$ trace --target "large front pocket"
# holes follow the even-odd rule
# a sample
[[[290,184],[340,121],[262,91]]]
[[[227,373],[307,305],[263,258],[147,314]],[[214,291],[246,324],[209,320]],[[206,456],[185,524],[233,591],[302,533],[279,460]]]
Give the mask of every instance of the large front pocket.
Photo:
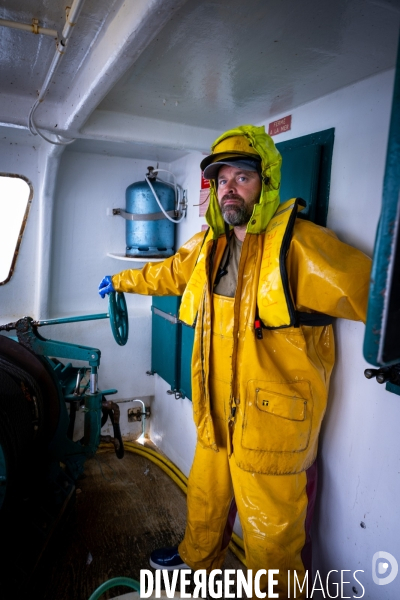
[[[311,431],[313,404],[310,383],[307,381],[273,382],[258,380],[252,380],[248,382],[244,418],[242,438],[242,444],[244,448],[253,450],[279,452],[299,452],[304,450],[308,447]]]

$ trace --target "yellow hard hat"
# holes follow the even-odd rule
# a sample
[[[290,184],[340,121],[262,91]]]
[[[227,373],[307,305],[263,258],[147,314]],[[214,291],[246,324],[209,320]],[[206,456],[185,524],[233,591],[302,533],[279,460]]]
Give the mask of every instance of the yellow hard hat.
[[[205,170],[207,166],[213,163],[230,159],[237,159],[241,157],[253,159],[261,159],[258,153],[254,148],[248,138],[243,135],[236,135],[224,139],[213,148],[213,152],[202,160],[200,166],[203,171]]]

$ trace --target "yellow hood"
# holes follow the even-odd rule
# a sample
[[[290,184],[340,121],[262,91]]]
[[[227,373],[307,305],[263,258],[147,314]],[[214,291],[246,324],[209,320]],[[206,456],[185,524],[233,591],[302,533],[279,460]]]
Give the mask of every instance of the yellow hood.
[[[261,158],[262,170],[262,189],[259,203],[255,205],[252,215],[247,227],[247,233],[258,234],[264,232],[279,204],[279,197],[281,156],[271,138],[265,131],[265,126],[259,127],[251,125],[243,125],[226,132],[216,139],[211,148],[212,153],[218,152],[222,142],[230,137],[245,136]],[[217,198],[215,182],[210,180],[210,203],[206,215],[206,219],[213,231],[213,239],[218,238],[225,230],[225,223],[222,216]]]

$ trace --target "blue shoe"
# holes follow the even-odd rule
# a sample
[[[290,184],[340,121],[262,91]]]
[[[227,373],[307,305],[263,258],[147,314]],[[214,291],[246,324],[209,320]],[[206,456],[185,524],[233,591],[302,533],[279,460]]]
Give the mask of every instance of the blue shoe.
[[[179,554],[177,545],[174,547],[157,549],[151,553],[149,561],[151,567],[155,569],[164,569],[170,571],[178,569],[190,569],[190,567],[184,563]]]

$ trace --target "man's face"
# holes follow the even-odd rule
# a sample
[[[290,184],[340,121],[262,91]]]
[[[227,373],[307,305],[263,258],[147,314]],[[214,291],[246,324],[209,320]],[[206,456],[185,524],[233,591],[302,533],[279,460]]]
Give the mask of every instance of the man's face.
[[[218,185],[217,194],[218,200],[224,220],[229,224],[235,226],[245,225],[250,219],[254,206],[259,200],[262,185],[260,177],[257,172],[244,170],[230,166],[225,165],[220,168],[218,175]]]

